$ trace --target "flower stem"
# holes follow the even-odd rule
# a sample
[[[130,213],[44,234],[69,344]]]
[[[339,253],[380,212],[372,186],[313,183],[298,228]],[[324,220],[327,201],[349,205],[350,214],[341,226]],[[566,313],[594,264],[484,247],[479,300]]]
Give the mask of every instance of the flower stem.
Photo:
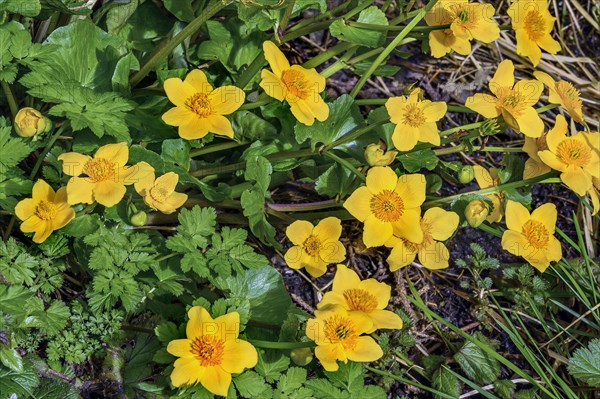
[[[364,182],[366,182],[366,179],[365,175],[358,170],[348,161],[336,155],[332,152],[324,152],[325,155],[333,160],[353,173],[360,179]]]
[[[191,158],[200,156],[229,149],[235,148],[246,145],[248,143],[242,143],[234,141],[228,141],[230,142],[225,142],[212,145],[204,147],[190,151],[189,155]]]
[[[255,346],[255,347],[273,349],[291,349],[311,347],[316,347],[316,344],[313,342],[277,342],[258,340],[248,339],[248,342]]]
[[[4,92],[13,118],[15,117],[18,111],[18,106],[15,98],[10,86],[7,82],[3,81],[0,81],[0,83]]]
[[[131,87],[134,87],[155,67],[164,59],[179,45],[187,38],[193,34],[212,17],[221,10],[230,4],[232,0],[215,0],[204,9],[199,16],[192,21],[176,35],[165,43],[152,52],[138,72],[133,75],[130,80]]]

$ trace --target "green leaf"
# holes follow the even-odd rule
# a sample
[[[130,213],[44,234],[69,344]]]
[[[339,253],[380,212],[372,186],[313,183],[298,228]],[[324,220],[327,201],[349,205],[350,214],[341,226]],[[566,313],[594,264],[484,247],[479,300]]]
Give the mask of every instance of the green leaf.
[[[351,96],[344,94],[333,102],[328,104],[330,111],[329,118],[323,122],[317,121],[311,126],[307,126],[299,122],[295,126],[295,134],[297,142],[300,144],[310,138],[311,148],[314,150],[319,143],[326,144],[330,144],[341,137],[358,127],[364,125],[364,121],[358,107]]]
[[[35,17],[40,13],[41,9],[41,5],[39,0],[0,0],[0,12],[7,12],[22,15],[28,17]]]
[[[596,387],[600,387],[600,339],[594,339],[589,342],[587,347],[582,347],[576,350],[571,358],[569,359],[568,370],[571,375],[580,380],[589,386]]]
[[[4,176],[7,170],[15,166],[34,150],[33,148],[20,138],[11,137],[11,127],[0,127],[0,177]]]
[[[349,391],[354,391],[360,389],[364,386],[364,379],[363,368],[360,363],[350,361],[346,363],[339,362],[339,370],[334,372],[325,371],[325,376],[336,385],[344,388]]]
[[[383,45],[385,41],[387,31],[383,30],[381,31],[364,28],[360,28],[349,26],[341,19],[337,19],[331,24],[330,29],[331,35],[341,40],[364,46],[373,48]],[[386,26],[388,25],[388,20],[384,12],[379,9],[375,6],[371,6],[360,12],[357,22],[367,24]]]
[[[255,369],[261,375],[269,382],[273,382],[279,379],[282,372],[288,369],[290,362],[290,358],[282,354],[280,351],[259,349],[258,352],[258,362]]]
[[[236,139],[242,138],[248,140],[253,140],[262,139],[275,136],[278,130],[270,123],[251,112],[247,111],[238,111],[232,116],[233,127]]]
[[[14,371],[15,372],[19,373],[23,372],[23,360],[15,348],[9,348],[5,347],[0,350],[0,362],[6,367]]]
[[[180,20],[186,22],[190,22],[194,19],[195,15],[193,10],[192,5],[193,0],[163,0],[163,3],[166,9],[174,15]]]
[[[161,156],[164,161],[172,163],[183,167],[186,171],[189,170],[190,164],[190,155],[189,157],[190,145],[187,140],[177,139],[169,139],[162,142],[162,147]]]
[[[75,386],[63,381],[56,379],[57,380],[43,379],[41,385],[37,388],[33,397],[37,399],[76,399],[80,398],[80,391]]]
[[[277,385],[278,389],[283,393],[287,393],[287,396],[291,396],[292,392],[300,388],[305,381],[307,377],[307,373],[306,369],[298,367],[292,367],[288,369],[286,374],[281,377]]]
[[[434,388],[439,391],[447,394],[453,397],[459,398],[460,392],[460,385],[458,380],[445,366],[441,366],[433,373],[431,381]],[[436,399],[440,396],[435,395]]]
[[[329,380],[318,378],[320,379],[312,379],[307,381],[305,385],[310,388],[313,392],[315,398],[320,399],[350,399],[350,395],[346,392],[342,392],[339,388],[335,387]]]
[[[458,363],[468,377],[480,384],[488,384],[496,380],[500,372],[500,365],[498,361],[490,356],[472,341],[468,341],[463,346],[454,356],[454,360]],[[492,342],[479,335],[478,334],[476,339],[482,340],[487,343]]]
[[[317,178],[315,185],[316,191],[321,195],[332,197],[340,196],[343,197],[352,190],[355,180],[356,182],[355,176],[351,171],[336,163],[328,168],[327,171]]]
[[[267,193],[271,179],[272,167],[269,161],[265,158],[260,156],[256,156],[246,161],[245,179],[248,181],[255,181],[258,189],[261,193]]]
[[[28,397],[35,398],[34,391],[39,382],[39,378],[35,372],[29,367],[25,366],[25,370],[22,372],[18,372],[5,368],[0,367],[0,392],[2,395],[1,399],[8,399],[13,395],[19,398],[23,397],[24,398]]]
[[[196,205],[191,210],[183,209],[179,213],[178,218],[180,225],[178,228],[178,232],[182,232],[192,237],[193,238],[197,236],[208,237],[215,233],[216,217],[216,213],[214,208],[202,208]]]
[[[102,223],[98,214],[85,214],[76,217],[67,224],[61,231],[63,233],[69,236],[76,237],[84,237],[96,231],[101,224]]]
[[[409,173],[413,173],[419,171],[424,168],[431,171],[438,165],[439,159],[435,154],[430,148],[426,148],[421,150],[413,151],[401,154],[396,157],[402,164],[405,170]]]
[[[266,391],[270,390],[270,387],[266,383],[263,377],[262,377],[257,373],[253,371],[249,370],[233,378],[233,382],[241,397],[246,398],[253,398],[264,397]]]
[[[502,169],[495,169],[502,184],[517,181],[523,178],[524,166],[523,160],[519,157],[512,155],[505,155],[500,163],[505,167]]]

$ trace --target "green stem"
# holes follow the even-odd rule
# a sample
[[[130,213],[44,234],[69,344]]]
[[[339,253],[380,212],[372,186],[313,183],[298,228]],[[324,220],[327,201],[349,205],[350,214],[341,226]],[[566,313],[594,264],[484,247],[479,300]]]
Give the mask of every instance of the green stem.
[[[316,344],[313,342],[276,342],[259,340],[249,339],[247,341],[256,347],[262,348],[273,349],[284,349],[309,348],[316,347]]]
[[[263,66],[266,61],[262,50],[255,58],[252,62],[242,73],[236,82],[236,85],[243,90],[250,82],[253,78]]]
[[[367,81],[375,71],[377,68],[391,53],[424,17],[426,13],[430,10],[437,1],[438,0],[432,0],[422,9],[421,9],[409,24],[405,27],[403,29],[376,59],[365,73],[361,77],[350,93],[350,94],[354,99]]]
[[[384,120],[377,121],[365,126],[357,129],[342,137],[329,145],[323,146],[320,150],[321,153],[326,152],[342,144],[355,140],[362,135],[372,130],[389,122],[389,118]]]
[[[158,47],[148,58],[140,70],[131,77],[130,81],[131,87],[135,86],[155,67],[161,62],[179,45],[187,38],[193,34],[212,17],[221,10],[230,4],[232,0],[216,0],[209,4],[207,8],[203,10],[199,16],[192,21],[176,35],[163,45]]]
[[[64,131],[68,126],[70,122],[66,121],[56,130],[52,136],[50,136],[43,150],[40,154],[30,174],[29,179],[33,180],[41,166],[45,157],[57,139]]]
[[[334,208],[336,207],[340,207],[341,205],[337,200],[333,199],[331,200],[327,200],[316,202],[310,203],[288,204],[267,204],[267,207],[274,209],[281,212],[303,212]]]
[[[283,15],[279,26],[283,33],[284,32],[285,32],[287,27],[295,4],[295,0],[290,0],[285,10]]]
[[[326,51],[319,54],[305,62],[305,63],[301,65],[305,68],[314,68],[328,61],[332,58],[352,48],[357,46],[349,42],[341,42],[327,49]]]
[[[246,145],[248,143],[242,143],[234,141],[225,142],[212,145],[204,147],[190,151],[189,155],[191,158],[200,156],[229,149],[235,148]]]
[[[3,81],[0,81],[2,88],[5,93],[6,99],[8,103],[13,119],[16,115],[18,111],[18,105],[15,98],[10,86],[7,82]]]
[[[334,153],[330,151],[324,153],[325,155],[344,167],[353,173],[364,182],[366,182],[366,178],[365,175],[355,168],[351,163],[344,159],[334,154]]]
[[[369,366],[365,366],[366,369],[374,373],[384,377],[392,379],[405,384],[409,386],[413,386],[421,389],[427,392],[433,393],[439,397],[447,399],[451,399],[455,398],[455,397],[421,384],[413,380],[403,378],[391,373],[374,368]]]

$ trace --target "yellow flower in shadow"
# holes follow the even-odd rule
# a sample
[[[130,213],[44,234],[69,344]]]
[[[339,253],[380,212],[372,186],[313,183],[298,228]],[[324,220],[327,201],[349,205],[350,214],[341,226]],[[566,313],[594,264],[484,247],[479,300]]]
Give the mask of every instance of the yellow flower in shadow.
[[[327,270],[327,265],[333,263],[338,263],[344,261],[346,254],[346,249],[339,240],[342,230],[340,219],[333,217],[329,217],[322,220],[315,226],[307,221],[296,221],[286,228],[286,234],[289,239],[294,245],[285,253],[284,258],[289,268],[298,269],[304,268],[312,277],[318,277],[324,274]]]
[[[542,56],[542,49],[554,55],[561,50],[561,46],[559,42],[552,38],[551,33],[556,19],[549,13],[547,0],[519,0],[513,2],[507,11],[512,20],[512,26],[515,31],[516,41],[516,49],[518,54],[528,57],[535,68],[538,65]]]
[[[232,379],[231,374],[241,373],[247,368],[251,368],[256,365],[258,358],[257,352],[253,345],[238,338],[240,325],[239,313],[235,312],[228,313],[214,319],[203,307],[195,306],[188,311],[189,320],[186,327],[186,339],[179,339],[169,342],[167,349],[169,353],[179,358],[174,362],[174,369],[171,375],[171,382],[176,387],[198,383],[215,395],[227,396]]]
[[[393,145],[400,151],[408,151],[414,148],[417,142],[427,142],[436,146],[440,146],[440,140],[439,131],[436,122],[443,118],[447,110],[447,105],[443,102],[434,102],[427,100],[421,100],[422,90],[418,88],[412,91],[408,98],[403,96],[399,97],[392,97],[388,99],[385,105],[392,123],[396,124],[392,137]]]
[[[202,71],[194,68],[183,81],[178,78],[167,79],[164,83],[164,89],[169,99],[176,107],[169,110],[162,116],[163,121],[170,126],[178,126],[179,136],[187,140],[200,139],[211,133],[233,138],[234,134],[231,122],[223,115],[228,115],[234,112],[243,105],[245,98],[244,91],[234,86],[224,86],[214,89]]]
[[[560,176],[561,180],[572,190],[580,196],[584,196],[593,186],[592,177],[600,178],[600,133],[596,132],[580,132],[571,136],[567,136],[568,126],[566,119],[561,115],[557,115],[555,127],[549,131],[546,137],[547,145],[548,149],[538,152],[540,159],[551,168],[562,172]]]
[[[538,152],[547,149],[546,138],[545,134],[538,138],[525,137],[525,142],[522,150],[529,156],[524,165],[523,179],[528,179],[543,175],[551,171],[551,168],[542,161],[538,155]]]
[[[441,242],[449,239],[456,230],[459,222],[459,217],[456,213],[443,210],[442,208],[435,207],[427,210],[420,221],[420,226],[423,232],[424,237],[422,243],[413,243],[408,240],[394,236],[386,242],[385,246],[393,248],[387,260],[391,271],[393,272],[414,262],[417,256],[421,264],[428,269],[436,270],[448,267],[450,255],[446,246]]]
[[[15,215],[22,221],[21,230],[26,233],[34,233],[33,240],[36,243],[41,243],[45,241],[53,231],[60,229],[69,223],[75,216],[75,212],[67,202],[67,191],[66,187],[61,187],[56,193],[45,181],[40,179],[34,185],[32,191],[32,198],[28,198],[21,201],[15,206]]]
[[[336,371],[339,367],[336,361],[340,360],[345,363],[349,360],[356,362],[369,362],[377,360],[383,356],[382,348],[370,337],[361,335],[372,330],[372,323],[370,318],[361,313],[355,312],[349,312],[341,306],[334,305],[322,310],[315,310],[315,318],[308,320],[306,326],[306,336],[316,343],[315,354],[320,361],[326,371]]]
[[[367,316],[372,322],[372,329],[365,332],[370,333],[378,329],[401,329],[403,324],[401,318],[392,311],[384,310],[388,305],[391,295],[391,287],[387,284],[378,281],[372,278],[361,281],[356,272],[340,264],[337,269],[333,282],[331,291],[327,292],[317,306],[318,310],[324,310],[331,306],[338,305],[350,312],[357,312]]]
[[[82,203],[90,204],[96,202],[107,207],[111,207],[117,204],[124,197],[126,190],[126,185],[130,185],[153,176],[154,169],[144,161],[131,166],[126,165],[129,158],[129,149],[126,142],[114,144],[110,144],[100,147],[96,152],[93,158],[88,155],[73,152],[63,153],[57,158],[63,162],[63,173],[73,177],[68,181],[67,188],[68,203],[72,205]]]
[[[420,243],[423,239],[423,232],[419,226],[421,206],[425,199],[426,180],[422,174],[408,174],[398,177],[390,167],[374,167],[368,170],[366,181],[366,186],[360,187],[352,193],[343,205],[353,217],[364,223],[363,242],[368,247],[382,246],[395,234],[414,242]]]
[[[179,180],[179,176],[173,172],[169,172],[156,179],[153,172],[148,178],[135,183],[134,186],[137,192],[144,198],[144,202],[151,208],[159,211],[165,214],[169,214],[174,212],[184,204],[188,198],[186,194],[175,192],[175,189]]]
[[[491,43],[499,38],[500,30],[498,25],[492,18],[495,12],[494,7],[490,4],[470,3],[466,0],[439,0],[436,4],[425,16],[426,25],[432,26],[451,25],[448,29],[433,30],[429,34],[429,44],[432,56],[438,59],[453,50],[462,55],[468,55],[471,51],[471,40],[476,39],[484,43]]]
[[[500,185],[500,180],[496,171],[494,168],[490,168],[488,172],[484,167],[477,165],[473,166],[476,181],[480,188],[483,189],[491,188]],[[503,214],[503,205],[504,195],[501,193],[495,193],[486,196],[491,200],[493,205],[493,209],[491,209],[489,215],[486,220],[491,223],[496,223],[502,220]]]
[[[569,82],[563,80],[555,81],[551,76],[544,72],[536,71],[534,73],[535,78],[545,84],[549,90],[549,97],[548,101],[553,104],[559,104],[566,110],[573,119],[579,123],[584,123],[582,104],[580,97],[580,92]]]
[[[506,207],[506,222],[507,228],[502,237],[502,248],[515,255],[522,257],[541,272],[545,271],[551,262],[560,260],[562,256],[562,249],[560,243],[554,235],[557,217],[556,205],[549,203],[543,204],[531,213],[519,202],[509,200]]]
[[[511,60],[504,60],[499,65],[494,77],[490,80],[489,87],[494,96],[486,94],[478,93],[466,99],[465,106],[487,118],[494,118],[502,116],[508,125],[516,131],[530,137],[536,138],[542,136],[544,129],[544,124],[537,112],[533,107],[539,100],[544,87],[542,83],[536,80],[521,80],[515,84],[514,73],[514,66]]]
[[[260,86],[265,90],[266,94],[280,101],[287,101],[291,107],[291,111],[298,121],[309,126],[313,125],[315,118],[320,121],[325,121],[329,115],[329,108],[319,94],[325,90],[326,80],[314,68],[308,69],[298,65],[291,66],[284,55],[272,41],[264,41],[263,46],[265,57],[272,71],[262,69]]]

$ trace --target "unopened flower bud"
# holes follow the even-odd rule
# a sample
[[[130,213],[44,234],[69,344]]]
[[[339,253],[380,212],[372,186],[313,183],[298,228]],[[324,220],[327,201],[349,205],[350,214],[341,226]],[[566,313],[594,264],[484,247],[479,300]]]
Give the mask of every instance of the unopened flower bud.
[[[397,151],[386,151],[385,143],[380,141],[379,143],[369,144],[366,148],[364,154],[365,159],[369,166],[387,166],[391,164],[395,159],[398,153]]]
[[[307,347],[303,348],[297,348],[292,350],[290,354],[291,359],[296,365],[301,366],[305,366],[309,364],[313,359],[313,354],[311,349]]]
[[[465,209],[465,216],[468,223],[471,227],[475,228],[482,224],[487,218],[489,213],[489,209],[485,202],[481,200],[474,200],[469,203]]]
[[[139,211],[131,216],[130,221],[131,224],[138,227],[143,226],[147,223],[148,217],[145,211]]]
[[[471,165],[464,165],[458,172],[458,179],[460,183],[465,184],[469,183],[473,180],[475,176],[474,169]]]
[[[22,137],[32,137],[49,132],[52,128],[52,122],[38,111],[29,107],[21,108],[15,117],[14,123],[14,127],[17,134]]]

